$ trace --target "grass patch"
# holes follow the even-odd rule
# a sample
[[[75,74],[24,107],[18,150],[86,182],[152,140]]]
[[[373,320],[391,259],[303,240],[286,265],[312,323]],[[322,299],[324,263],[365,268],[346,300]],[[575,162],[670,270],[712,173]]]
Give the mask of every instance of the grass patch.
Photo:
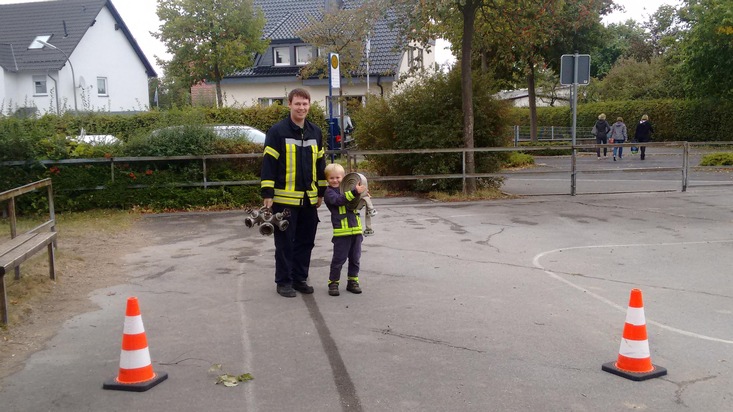
[[[733,166],[733,153],[729,152],[719,152],[707,154],[702,157],[700,162],[700,166]]]
[[[534,157],[530,154],[518,152],[511,152],[509,155],[507,161],[503,162],[502,167],[507,168],[522,168],[530,166],[535,164]]]
[[[94,276],[96,273],[82,273],[89,258],[104,261],[105,256],[94,256],[94,247],[108,242],[120,233],[127,231],[141,217],[139,213],[116,210],[94,210],[86,212],[73,212],[58,214],[56,218],[58,236],[57,240],[58,244],[55,255],[57,282],[52,281],[49,276],[48,255],[45,249],[21,264],[21,278],[16,280],[13,271],[5,275],[5,279],[8,307],[9,324],[12,325],[24,322],[33,312],[43,311],[47,299],[62,299],[58,294],[62,283],[69,284],[72,277],[87,284],[83,276]],[[18,227],[29,228],[37,225],[39,217],[27,216],[18,219]],[[9,232],[9,219],[0,219],[0,221]]]

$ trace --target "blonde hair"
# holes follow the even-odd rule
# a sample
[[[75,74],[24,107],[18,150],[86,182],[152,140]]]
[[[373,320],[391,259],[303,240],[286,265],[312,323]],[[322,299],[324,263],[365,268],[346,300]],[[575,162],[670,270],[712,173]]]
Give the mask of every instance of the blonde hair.
[[[617,117],[617,122],[623,122],[623,118],[621,117]]]
[[[642,116],[641,120],[649,120],[648,114],[647,116],[646,114]]]
[[[342,174],[342,176],[345,172],[344,168],[339,164],[337,163],[331,163],[326,166],[324,170],[326,177],[328,177],[332,175],[333,174]]]
[[[604,120],[606,119],[606,115],[603,113],[601,113],[598,117],[599,120]]]

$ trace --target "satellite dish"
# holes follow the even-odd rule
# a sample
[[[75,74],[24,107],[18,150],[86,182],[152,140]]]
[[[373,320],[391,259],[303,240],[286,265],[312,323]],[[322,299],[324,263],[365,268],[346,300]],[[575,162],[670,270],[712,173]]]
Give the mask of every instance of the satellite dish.
[[[87,87],[85,79],[83,76],[79,76],[78,87],[83,89]]]

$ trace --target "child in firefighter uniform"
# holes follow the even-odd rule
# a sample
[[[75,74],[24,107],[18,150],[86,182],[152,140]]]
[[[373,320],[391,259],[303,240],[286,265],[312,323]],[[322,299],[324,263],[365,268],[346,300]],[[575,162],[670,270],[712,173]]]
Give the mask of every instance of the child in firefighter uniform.
[[[328,284],[328,293],[332,296],[339,296],[339,287],[342,267],[348,258],[347,275],[347,291],[357,294],[362,293],[358,278],[360,266],[361,246],[363,238],[361,221],[359,213],[348,208],[348,203],[366,191],[366,186],[359,181],[354,188],[342,194],[340,190],[340,185],[344,177],[345,172],[342,166],[336,163],[326,165],[325,174],[328,184],[323,199],[331,214],[331,221],[333,228],[332,244],[334,245]]]

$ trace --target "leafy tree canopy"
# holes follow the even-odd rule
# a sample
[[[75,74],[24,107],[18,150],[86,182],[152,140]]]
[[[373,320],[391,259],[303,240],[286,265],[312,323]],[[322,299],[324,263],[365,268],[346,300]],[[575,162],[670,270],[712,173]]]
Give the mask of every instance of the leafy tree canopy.
[[[157,14],[161,21],[160,32],[152,34],[164,43],[169,53],[173,56],[170,62],[164,62],[166,75],[174,77],[189,85],[204,81],[216,82],[218,102],[222,102],[220,82],[223,77],[252,65],[255,54],[263,52],[269,43],[261,38],[265,22],[262,12],[254,10],[252,0],[158,0]]]

